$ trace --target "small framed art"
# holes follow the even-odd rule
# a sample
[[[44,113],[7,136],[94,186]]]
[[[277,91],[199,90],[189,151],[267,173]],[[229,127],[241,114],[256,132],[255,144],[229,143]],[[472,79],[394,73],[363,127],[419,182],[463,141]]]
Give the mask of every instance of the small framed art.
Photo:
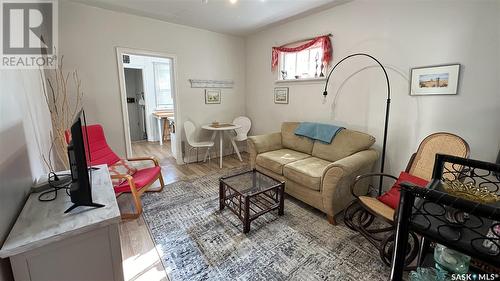
[[[289,102],[289,88],[287,87],[278,87],[274,88],[274,103],[279,104],[288,104]]]
[[[221,90],[219,89],[205,89],[205,103],[208,104],[220,104],[221,102]]]
[[[411,74],[410,95],[457,95],[460,68],[460,64],[453,64],[451,65],[434,66],[414,68],[411,69]]]

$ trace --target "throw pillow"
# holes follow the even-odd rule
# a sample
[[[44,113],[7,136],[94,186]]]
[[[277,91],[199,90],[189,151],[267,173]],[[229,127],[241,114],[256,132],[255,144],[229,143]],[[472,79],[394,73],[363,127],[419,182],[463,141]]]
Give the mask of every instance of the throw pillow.
[[[136,169],[129,161],[125,159],[122,159],[110,166],[108,168],[110,175],[110,176],[117,175],[129,175],[133,176],[137,171],[137,167]],[[123,183],[127,179],[112,179],[112,182],[113,186],[117,186]]]
[[[409,182],[416,185],[420,187],[424,187],[428,184],[427,180],[417,177],[405,172],[401,172],[398,179],[392,187],[392,188],[377,198],[380,201],[393,209],[397,209],[400,199],[400,183],[405,182]]]

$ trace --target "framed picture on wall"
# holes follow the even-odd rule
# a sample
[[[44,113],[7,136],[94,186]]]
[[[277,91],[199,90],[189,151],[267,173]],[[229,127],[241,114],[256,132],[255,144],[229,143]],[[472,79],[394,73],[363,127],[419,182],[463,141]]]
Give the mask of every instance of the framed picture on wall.
[[[205,103],[208,104],[220,104],[221,102],[221,90],[219,89],[205,89]]]
[[[414,68],[411,69],[411,76],[410,95],[457,95],[460,68],[460,64],[453,64],[451,65],[434,66]]]
[[[289,102],[289,88],[287,87],[278,87],[274,88],[274,103],[279,104],[288,104]]]

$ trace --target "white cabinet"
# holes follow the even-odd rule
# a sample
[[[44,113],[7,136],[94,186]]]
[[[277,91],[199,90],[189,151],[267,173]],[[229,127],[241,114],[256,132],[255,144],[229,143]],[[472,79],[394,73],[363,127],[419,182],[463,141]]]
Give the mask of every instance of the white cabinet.
[[[60,190],[56,200],[48,202],[40,202],[37,194],[31,194],[0,252],[0,258],[10,257],[15,281],[47,281],[70,280],[74,281],[83,280],[107,281],[111,280],[122,281],[123,277],[122,259],[118,224],[120,220],[120,214],[106,165],[101,165],[98,170],[93,171],[92,180],[92,189],[93,201],[106,207],[94,209],[85,207],[80,207],[67,214],[63,212],[72,204],[69,197]]]

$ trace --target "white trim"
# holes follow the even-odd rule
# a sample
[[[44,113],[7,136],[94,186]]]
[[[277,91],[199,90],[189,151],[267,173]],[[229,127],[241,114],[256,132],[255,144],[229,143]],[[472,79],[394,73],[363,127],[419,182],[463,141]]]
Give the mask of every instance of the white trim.
[[[318,78],[305,78],[293,79],[277,80],[276,79],[275,84],[279,84],[294,83],[301,83],[299,82],[305,83],[309,82],[310,83],[323,83],[326,81],[326,77],[322,77]]]
[[[119,87],[122,106],[122,115],[124,130],[124,136],[126,147],[126,153],[128,158],[132,155],[132,151],[130,135],[130,130],[128,116],[128,110],[126,100],[126,91],[124,73],[124,67],[122,59],[122,54],[127,54],[157,57],[172,59],[173,76],[172,83],[173,81],[172,89],[174,92],[173,98],[174,102],[174,112],[176,127],[179,128],[179,124],[182,124],[180,113],[180,100],[177,85],[177,55],[159,52],[146,50],[121,47],[116,47],[117,62],[119,81]],[[172,144],[176,146],[176,156],[177,164],[181,165],[184,164],[182,157],[180,130],[176,131],[180,134],[176,138],[176,144]],[[144,81],[144,74],[143,79]]]

